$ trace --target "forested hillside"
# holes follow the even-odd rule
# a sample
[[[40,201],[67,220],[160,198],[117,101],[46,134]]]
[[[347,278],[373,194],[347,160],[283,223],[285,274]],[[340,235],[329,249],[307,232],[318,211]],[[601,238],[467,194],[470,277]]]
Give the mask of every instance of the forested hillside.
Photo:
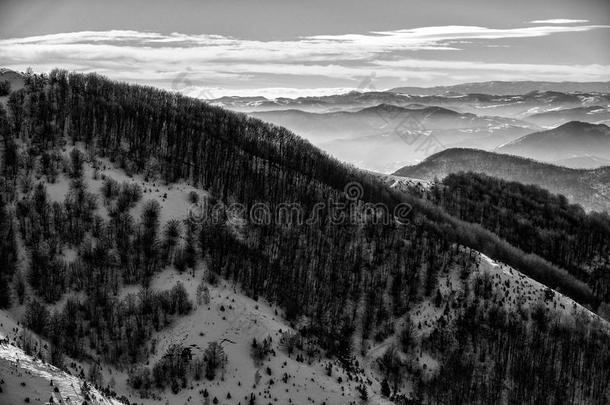
[[[463,220],[480,224],[526,252],[537,254],[566,269],[579,278],[586,281],[603,301],[610,302],[610,218],[607,213],[587,213],[578,205],[570,204],[565,197],[554,195],[536,186],[506,181],[481,174],[463,173],[451,174],[438,183],[433,184],[429,193],[429,198],[452,215]]]
[[[7,110],[0,110],[0,126],[5,144],[2,184],[2,261],[0,289],[9,290],[2,307],[25,304],[24,324],[50,341],[51,362],[61,366],[64,354],[83,360],[95,354],[110,364],[127,366],[145,362],[153,351],[151,337],[194,309],[182,283],[159,290],[146,289],[155,276],[169,267],[185,272],[203,261],[213,276],[236,281],[250,298],[264,297],[282,307],[286,319],[346,368],[359,368],[354,356],[360,350],[366,354],[368,344],[399,340],[405,344],[385,350],[379,371],[395,383],[381,391],[400,402],[404,375],[410,375],[415,385],[412,398],[423,403],[486,402],[503,397],[511,402],[538,401],[541,391],[553,403],[570,396],[577,402],[601,402],[608,397],[610,345],[605,324],[588,320],[564,322],[556,303],[554,309],[519,305],[513,310],[495,295],[492,281],[468,276],[482,264],[477,249],[594,309],[600,304],[590,287],[560,267],[534,254],[527,254],[480,226],[460,220],[419,197],[392,190],[373,176],[338,162],[289,131],[173,93],[112,82],[101,77],[54,71],[48,76],[28,75],[24,89],[10,93]],[[161,183],[187,182],[210,193],[197,220],[160,222],[159,201],[145,201],[136,217],[130,210],[146,196],[141,187],[104,179],[101,202],[89,188],[83,165],[90,165],[95,177],[101,168],[100,158],[108,158],[129,176],[137,173]],[[409,361],[414,356],[410,328],[397,327],[409,323],[411,309],[432,297],[444,315],[431,332],[414,340],[439,360],[438,372],[425,379]],[[170,377],[177,381],[187,370],[178,351],[153,366],[157,387],[163,388]],[[439,279],[454,271],[462,272],[466,293],[446,293]],[[71,178],[63,201],[52,201],[46,189],[61,175]],[[292,207],[278,220],[262,220],[251,212],[262,205],[265,214]],[[121,293],[126,286],[144,286],[139,294]],[[56,307],[68,290],[79,294]],[[493,370],[493,378],[479,379],[484,370]],[[191,360],[219,366],[208,357]],[[459,357],[463,350],[475,351],[477,356]],[[28,252],[20,262],[17,254],[21,248]]]
[[[457,173],[461,171],[482,173],[505,180],[537,185],[553,193],[565,195],[570,202],[582,205],[586,210],[605,211],[610,211],[610,166],[587,170],[562,167],[521,157],[472,149],[466,149],[456,148],[443,151],[429,157],[417,165],[404,167],[395,172],[394,175],[426,180],[441,179],[452,173]]]

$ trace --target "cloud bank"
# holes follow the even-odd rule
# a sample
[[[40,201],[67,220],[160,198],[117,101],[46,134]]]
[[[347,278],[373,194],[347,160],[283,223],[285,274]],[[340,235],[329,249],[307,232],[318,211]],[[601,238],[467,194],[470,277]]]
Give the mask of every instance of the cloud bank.
[[[544,20],[537,20],[529,21],[529,23],[536,24],[569,24],[584,23],[588,23],[589,21],[590,20],[578,19],[546,19]]]
[[[508,46],[493,43],[499,41],[546,37],[558,34],[585,32],[610,27],[597,25],[565,25],[587,20],[533,20],[531,23],[550,24],[530,27],[500,29],[474,26],[439,26],[355,34],[307,36],[286,40],[264,41],[242,39],[218,35],[193,35],[178,33],[165,34],[124,30],[72,32],[20,38],[0,39],[0,58],[7,67],[23,71],[29,65],[36,71],[47,71],[55,67],[84,72],[95,71],[115,79],[152,85],[181,91],[194,96],[212,92],[217,96],[228,94],[251,94],[256,89],[272,89],[266,95],[292,95],[300,89],[309,94],[312,89],[333,88],[348,88],[373,73],[380,84],[387,83],[389,87],[403,82],[432,84],[463,81],[536,79],[553,80],[609,80],[610,66],[598,64],[553,64],[501,63],[482,60],[464,60],[459,56],[464,47],[480,45],[481,49]],[[422,57],[434,53],[436,58]]]

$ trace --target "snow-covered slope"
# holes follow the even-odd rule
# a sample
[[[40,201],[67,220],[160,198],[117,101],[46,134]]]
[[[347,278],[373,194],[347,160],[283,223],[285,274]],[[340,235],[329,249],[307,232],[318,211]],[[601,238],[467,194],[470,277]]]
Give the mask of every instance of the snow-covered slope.
[[[106,398],[96,389],[82,380],[59,369],[41,360],[25,354],[23,350],[12,343],[6,343],[7,336],[0,332],[1,339],[5,342],[0,344],[0,404],[7,405],[28,403],[37,404],[57,403],[62,404],[81,404],[86,403],[98,405],[118,405],[122,403],[117,400]],[[2,319],[4,324],[7,319]]]
[[[283,332],[294,331],[281,315],[282,311],[261,299],[255,301],[241,293],[238,287],[221,280],[216,286],[204,282],[210,293],[210,305],[197,305],[190,314],[178,319],[167,328],[153,336],[155,351],[146,363],[133,366],[151,366],[163,356],[170,345],[180,344],[191,349],[194,356],[200,356],[211,341],[220,342],[228,357],[223,377],[212,380],[191,381],[190,385],[175,395],[168,389],[162,391],[153,387],[147,398],[142,398],[139,392],[128,385],[128,370],[103,363],[102,372],[103,386],[111,389],[131,402],[142,404],[158,404],[167,401],[171,404],[184,404],[194,400],[198,403],[204,402],[203,391],[208,391],[210,402],[215,398],[222,404],[248,403],[252,393],[258,403],[333,404],[349,404],[359,401],[360,392],[355,387],[365,383],[373,403],[388,403],[379,396],[379,383],[373,384],[375,377],[371,371],[348,373],[335,361],[321,358],[320,349],[311,347],[315,355],[310,357],[301,349],[290,355],[281,347],[280,339]],[[101,191],[104,178],[111,178],[119,183],[139,184],[144,192],[142,199],[129,212],[137,219],[146,201],[153,199],[161,204],[160,219],[161,228],[170,219],[185,220],[192,206],[189,200],[189,193],[195,191],[202,197],[208,193],[184,183],[166,185],[159,182],[147,181],[140,175],[128,176],[107,159],[101,159],[97,175],[91,163],[84,163],[84,176],[88,191],[97,197],[96,213],[107,221],[108,213]],[[165,290],[179,282],[184,285],[192,302],[196,302],[196,291],[207,270],[203,263],[199,263],[195,271],[179,272],[170,266],[152,278],[150,289]],[[20,342],[18,331],[23,329],[16,323],[23,318],[24,305],[16,305],[4,314],[0,330],[7,334],[13,331],[13,342]],[[70,178],[60,173],[54,183],[45,183],[50,201],[63,202],[70,188]],[[264,362],[255,362],[250,353],[253,337],[259,342],[271,337],[273,354]],[[88,369],[90,363],[69,359],[66,363],[76,372]],[[129,285],[121,287],[120,297],[140,292],[140,286]],[[51,307],[60,309],[72,293],[68,293]],[[74,260],[76,253],[69,249],[63,253],[66,260]],[[68,147],[63,153],[67,158],[72,148]],[[46,394],[43,389],[36,397],[43,398]],[[297,354],[301,354],[305,360],[297,362]],[[37,337],[40,345],[44,345],[44,340]],[[333,369],[328,376],[328,364]],[[92,358],[96,359],[95,353],[91,352]],[[74,384],[78,392],[80,385]]]
[[[176,394],[155,388],[145,397],[128,385],[128,369],[102,364],[102,387],[108,387],[132,403],[145,404],[204,404],[216,398],[219,404],[247,404],[253,394],[257,404],[355,404],[361,401],[358,386],[366,387],[371,405],[391,403],[379,393],[384,375],[377,360],[391,347],[397,344],[396,332],[380,342],[370,338],[363,342],[357,331],[354,337],[354,355],[358,365],[356,370],[346,371],[337,359],[327,359],[315,344],[289,355],[280,339],[285,331],[293,332],[303,320],[293,325],[284,318],[281,309],[262,299],[254,300],[243,294],[238,286],[221,279],[210,284],[205,263],[199,263],[193,271],[180,272],[169,266],[154,276],[149,287],[156,290],[165,290],[179,283],[183,284],[195,308],[189,314],[175,320],[166,328],[154,334],[151,341],[156,349],[146,362],[133,366],[151,368],[166,352],[171,345],[178,344],[191,349],[193,356],[200,357],[210,342],[220,342],[227,356],[227,365],[215,380],[192,380]],[[456,314],[448,309],[454,303],[472,296],[475,284],[484,279],[490,290],[490,301],[501,305],[508,311],[526,311],[541,305],[548,311],[561,312],[563,321],[576,325],[585,317],[608,326],[603,320],[570,299],[525,276],[516,270],[476,252],[472,252],[479,264],[466,275],[455,266],[440,274],[437,285],[443,303],[437,304],[435,294],[421,297],[405,316],[391,320],[397,333],[408,317],[416,329],[416,344],[411,353],[401,353],[412,373],[404,376],[402,392],[409,393],[415,374],[433,376],[442,361],[424,348],[421,342],[442,321],[450,321]],[[0,375],[4,382],[0,396],[0,404],[23,403],[26,397],[33,403],[43,403],[53,396],[56,404],[61,397],[66,404],[68,396],[79,405],[84,399],[81,380],[27,355],[17,346],[22,328],[15,322],[22,319],[23,307],[13,307],[10,312],[0,311],[0,336],[10,336],[12,344],[0,346]],[[202,195],[206,193],[187,184],[166,185],[145,181],[141,175],[130,177],[107,160],[103,160],[96,179],[91,164],[85,164],[85,177],[89,191],[98,196],[98,214],[105,218],[108,213],[101,196],[102,176],[110,177],[119,182],[137,183],[145,190],[143,198],[130,212],[139,217],[144,201],[155,198],[161,205],[161,225],[171,219],[185,219],[190,206],[188,193],[195,191]],[[46,185],[51,201],[63,201],[69,189],[69,180],[61,174],[55,183]],[[260,342],[271,337],[271,354],[262,361],[255,361],[251,354],[252,340]],[[386,175],[383,180],[393,187],[427,188],[427,182]],[[98,391],[92,388],[89,403],[112,404],[118,401],[101,397]],[[208,288],[210,303],[197,303],[197,290],[200,284]],[[88,367],[87,363],[68,360],[74,375]],[[140,291],[140,286],[123,286],[120,292],[121,297]],[[54,305],[62,306],[65,299]],[[94,352],[91,359],[98,360]]]
[[[256,403],[305,404],[309,403],[346,404],[358,402],[359,393],[355,388],[362,382],[367,386],[372,403],[388,403],[378,395],[379,383],[371,384],[376,378],[370,370],[350,375],[335,361],[321,358],[318,352],[310,358],[304,352],[297,350],[290,356],[280,343],[282,332],[294,331],[282,317],[280,309],[260,299],[256,301],[240,293],[239,288],[222,280],[215,286],[208,284],[210,299],[209,304],[197,305],[193,312],[179,319],[169,327],[154,336],[156,352],[148,361],[153,365],[173,343],[192,348],[193,356],[199,356],[211,341],[220,342],[227,356],[227,364],[221,377],[211,381],[205,379],[191,382],[190,386],[175,395],[168,390],[162,394],[171,404],[186,403],[189,399],[197,401],[203,400],[201,392],[206,389],[210,398],[217,398],[220,404],[248,403],[251,393],[255,395]],[[200,266],[194,274],[188,272],[182,273],[169,269],[157,275],[152,284],[152,288],[166,288],[180,281],[185,287],[194,302],[196,290],[206,270]],[[257,364],[250,354],[253,338],[260,342],[271,337],[273,353],[265,360]],[[126,392],[128,398],[144,404],[159,403],[154,399],[141,399],[127,387],[125,379],[120,380],[115,376],[117,392]],[[297,361],[297,353],[303,353],[304,361]],[[332,366],[331,376],[326,369],[330,362]],[[232,399],[227,399],[229,393]]]

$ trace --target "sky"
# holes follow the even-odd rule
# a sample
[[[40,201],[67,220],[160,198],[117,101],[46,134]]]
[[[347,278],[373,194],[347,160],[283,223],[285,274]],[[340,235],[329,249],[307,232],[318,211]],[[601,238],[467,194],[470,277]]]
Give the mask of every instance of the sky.
[[[200,98],[212,98],[229,95],[277,97],[326,94],[356,90],[378,90],[401,86],[430,86],[494,80],[610,81],[610,0],[425,0],[325,0],[120,0],[0,0],[0,66],[22,71],[31,66],[36,72],[47,72],[56,67],[79,72],[97,72],[114,79],[172,89]]]

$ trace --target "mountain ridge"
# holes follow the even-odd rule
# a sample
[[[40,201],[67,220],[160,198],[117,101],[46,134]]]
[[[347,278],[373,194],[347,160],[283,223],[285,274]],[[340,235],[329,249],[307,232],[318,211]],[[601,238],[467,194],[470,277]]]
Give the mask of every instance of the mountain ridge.
[[[551,162],[583,156],[597,155],[601,157],[610,155],[610,127],[603,124],[594,124],[576,121],[572,121],[555,128],[526,135],[496,148],[496,152],[531,158],[540,161]]]
[[[518,119],[493,116],[480,116],[467,112],[461,112],[438,106],[426,106],[414,108],[384,103],[369,107],[360,108],[355,111],[311,112],[294,109],[255,112],[248,115],[267,122],[287,128],[331,153],[338,158],[366,169],[386,172],[398,168],[407,163],[421,160],[427,156],[427,148],[420,145],[428,139],[434,142],[434,148],[453,146],[470,146],[475,145],[481,148],[493,148],[540,128]]]
[[[598,92],[605,93],[610,92],[610,82],[574,82],[566,81],[562,82],[540,81],[491,81],[487,82],[479,82],[465,83],[454,85],[426,87],[398,87],[387,90],[391,92],[418,95],[438,95],[454,93],[459,94],[480,93],[498,95],[507,95],[522,94],[534,91],[587,92]]]
[[[558,166],[532,159],[516,156],[465,148],[453,148],[442,151],[427,158],[417,165],[406,166],[396,171],[394,175],[425,180],[441,179],[452,173],[472,171],[511,181],[516,181],[526,184],[534,184],[546,189],[553,193],[565,195],[570,201],[581,205],[587,210],[610,211],[610,166],[593,169],[576,169]]]
[[[591,123],[595,124],[610,120],[610,108],[598,105],[594,105],[592,106],[580,107],[548,111],[531,115],[525,118],[528,121],[540,125],[555,127],[571,121],[578,121]]]

